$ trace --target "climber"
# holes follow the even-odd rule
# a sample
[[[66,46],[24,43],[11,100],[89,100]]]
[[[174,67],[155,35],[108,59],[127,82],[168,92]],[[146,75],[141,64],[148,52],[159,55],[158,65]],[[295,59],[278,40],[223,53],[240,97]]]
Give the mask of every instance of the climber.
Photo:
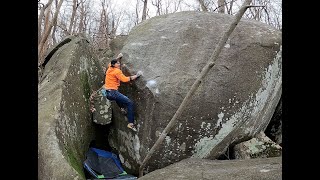
[[[118,87],[120,86],[120,81],[123,82],[127,82],[132,81],[136,79],[143,74],[139,70],[136,75],[130,76],[125,76],[121,70],[120,67],[121,66],[120,59],[118,58],[114,59],[109,63],[108,68],[106,72],[104,88],[106,89],[107,93],[107,99],[116,101],[117,105],[121,108],[122,113],[123,113],[125,108],[127,108],[127,112],[125,113],[128,119],[128,125],[126,126],[134,131],[138,131],[137,130],[134,124],[134,108],[133,101],[129,99],[129,98],[118,91]]]

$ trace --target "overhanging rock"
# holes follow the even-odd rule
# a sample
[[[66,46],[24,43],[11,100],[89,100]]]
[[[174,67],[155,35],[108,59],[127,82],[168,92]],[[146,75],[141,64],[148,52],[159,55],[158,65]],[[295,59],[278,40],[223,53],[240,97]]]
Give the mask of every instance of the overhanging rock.
[[[166,137],[164,141],[150,159],[145,169],[149,171],[160,168],[189,157],[214,159],[221,155],[230,144],[240,142],[251,137],[265,129],[271,118],[281,95],[282,83],[281,32],[263,23],[242,18],[219,55],[215,65],[205,77],[173,129]],[[126,122],[118,110],[114,112],[115,123],[109,137],[110,145],[118,150],[123,159],[124,166],[137,173],[141,162],[171,119],[202,69],[209,60],[221,37],[228,28],[234,17],[226,14],[203,12],[180,12],[151,18],[141,23],[131,31],[121,51],[124,55],[123,61],[129,69],[127,73],[135,73],[139,70],[143,71],[144,75],[133,83],[123,84],[119,90],[133,100],[135,104],[135,117],[138,129],[138,133],[132,133],[126,126]]]

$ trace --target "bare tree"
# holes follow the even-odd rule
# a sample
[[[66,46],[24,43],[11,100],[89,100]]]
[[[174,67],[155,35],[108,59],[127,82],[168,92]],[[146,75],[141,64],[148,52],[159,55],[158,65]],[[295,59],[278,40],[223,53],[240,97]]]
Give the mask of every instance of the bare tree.
[[[112,3],[117,0],[104,0],[104,14],[101,9],[90,11],[95,6],[89,5],[89,2],[97,2],[88,0],[68,0],[64,4],[62,0],[56,0],[54,4],[52,0],[38,0],[39,13],[38,20],[38,48],[39,62],[43,55],[48,48],[67,35],[83,32],[89,38],[96,47],[108,47],[109,41],[115,37],[117,33],[128,34],[131,28],[150,17],[186,10],[203,11],[225,13],[232,15],[239,9],[241,4],[245,0],[196,0],[197,4],[183,0],[151,0],[152,7],[155,13],[149,15],[148,2],[150,5],[150,0],[136,0],[136,8],[131,11],[128,7],[124,10],[120,10],[120,8],[112,9]],[[281,6],[282,0],[253,0],[253,4],[263,5],[263,8],[255,9],[250,9],[243,15],[247,18],[254,19],[271,25],[281,30],[282,19],[281,12]],[[100,4],[99,8],[102,8]]]
[[[147,12],[147,0],[142,0],[144,4],[143,7],[142,20],[142,21],[146,20]]]
[[[84,6],[85,0],[79,0],[81,1],[80,4],[80,17],[78,29],[78,33],[83,33],[84,31],[84,21],[85,17],[84,19],[85,13],[85,4]]]
[[[108,31],[109,33],[108,19],[107,10],[108,4],[106,4],[105,0],[102,0],[101,3],[101,8],[100,19],[100,23],[98,33],[98,47],[101,48],[107,48],[108,40]]]
[[[273,26],[278,29],[281,29],[281,6],[282,0],[253,0],[251,4],[255,5],[263,7],[264,8],[254,8],[248,9],[248,10],[244,15],[245,18],[257,20]],[[233,11],[239,9],[241,4],[244,0],[197,0],[200,6],[202,11],[216,12],[221,13],[226,13],[232,15],[234,15]],[[196,10],[198,9],[193,9]]]
[[[218,13],[223,13],[224,15],[225,11],[225,0],[218,0]]]
[[[198,0],[199,4],[200,4],[201,8],[203,11],[214,12],[217,10],[218,10],[219,6],[220,5],[217,5],[216,1],[222,1],[220,0]]]
[[[57,22],[54,22],[53,26],[52,35],[51,34],[52,38],[52,44],[56,44],[57,42],[55,35],[57,28],[56,24],[57,26]],[[58,0],[55,0],[55,7],[59,6],[58,5]]]
[[[83,26],[84,32],[88,33],[89,35],[90,33],[89,34],[89,29],[88,25],[90,22],[90,15],[91,7],[90,9],[91,5],[91,1],[90,0],[86,0],[86,3],[84,3],[85,10],[84,13]]]
[[[156,15],[158,15],[158,16],[162,14],[162,0],[157,0],[153,1],[154,0],[151,1],[152,5],[156,7]]]
[[[233,11],[232,13],[233,6],[233,2],[236,0],[230,0],[229,3],[226,3],[227,14],[228,14],[232,15]],[[228,4],[229,4],[229,5],[228,6]]]
[[[205,0],[198,0],[199,3],[202,10],[203,11],[207,12],[208,10],[208,9],[204,1]]]
[[[139,4],[140,0],[137,0],[135,11],[137,12],[135,12],[136,14],[136,19],[135,24],[136,26],[139,22],[139,9],[140,5],[139,7],[140,2]]]
[[[46,9],[50,6],[53,1],[54,0],[49,0],[47,4],[45,6],[44,4],[39,2],[40,8],[42,5],[41,11],[40,9],[40,14],[38,18],[38,45],[40,42],[42,33],[41,30],[42,21],[44,18],[44,13]]]
[[[264,22],[278,29],[281,29],[281,12],[282,10],[281,5],[281,1],[275,0],[256,0],[258,5],[263,5],[263,8],[259,9],[259,15],[257,18],[258,21]]]
[[[52,20],[47,29],[45,29],[45,30],[42,37],[41,38],[40,36],[41,40],[38,46],[38,56],[39,60],[37,60],[41,62],[43,58],[45,52],[44,51],[44,45],[47,40],[49,35],[51,31],[53,26],[55,26],[55,24],[56,24],[59,11],[63,2],[63,0],[60,0],[57,7]],[[48,12],[47,14],[49,14]]]
[[[71,18],[66,15],[66,10],[62,8],[64,7],[62,6],[60,11],[56,26],[56,36],[54,36],[58,39],[56,41],[58,42],[59,41],[64,37],[68,35],[69,35],[68,29],[67,27],[69,23],[70,19]]]
[[[114,12],[115,11],[111,11],[111,23],[112,21],[110,36],[109,35],[110,39],[114,39],[116,37],[116,33],[122,18],[123,14],[123,13],[120,12],[117,16]]]
[[[122,15],[121,14],[118,16],[111,7],[112,6],[111,3],[107,3],[105,2],[107,1],[103,0],[101,5],[102,9],[100,15],[100,20],[99,29],[97,33],[97,47],[99,47],[101,49],[109,48],[109,44],[111,39],[113,39],[116,35],[117,29],[119,25],[121,18]]]
[[[281,29],[281,22],[280,24],[281,18],[281,1],[280,3],[276,0],[253,0],[253,2],[252,4],[263,7],[264,8],[259,8],[251,9],[245,14],[246,16],[246,18],[253,19],[263,22],[272,26],[278,29]]]
[[[173,9],[173,12],[177,12],[181,7],[181,2],[184,0],[180,0],[172,2],[174,3],[173,7],[174,5]]]
[[[184,0],[154,0],[151,1],[152,5],[156,8],[156,16],[177,12],[181,6],[181,2]]]
[[[77,30],[76,28],[78,24],[77,21],[78,23],[79,16],[75,16],[74,23],[73,22],[73,27],[71,28],[72,30],[73,31],[69,33],[71,34],[76,34]]]
[[[48,32],[47,33],[48,36],[50,32],[49,30],[50,24],[51,14],[52,2],[46,9],[45,11],[43,27],[41,34],[41,35],[38,40],[39,44],[38,42],[38,62],[39,64],[43,63],[40,61],[42,61],[42,57],[44,53],[40,52],[39,47],[41,44],[41,50],[44,49],[48,49],[48,41],[43,41],[43,36],[44,32]]]
[[[72,11],[71,17],[68,29],[67,33],[68,32],[70,34],[71,34],[73,25],[74,23],[75,18],[76,14],[76,11],[79,5],[77,0],[73,0]]]
[[[136,18],[131,12],[125,11],[121,13],[123,16],[123,20],[127,23],[119,23],[119,28],[120,34],[128,34],[132,27],[134,27],[136,24]]]

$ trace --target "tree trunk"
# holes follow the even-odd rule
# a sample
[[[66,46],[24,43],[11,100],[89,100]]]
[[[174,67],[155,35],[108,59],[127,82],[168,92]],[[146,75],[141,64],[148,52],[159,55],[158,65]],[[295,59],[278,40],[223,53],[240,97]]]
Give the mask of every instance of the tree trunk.
[[[139,22],[139,1],[141,0],[137,0],[136,7],[135,12],[136,10],[136,20],[135,24],[136,26]]]
[[[182,0],[178,0],[178,2],[174,2],[174,13],[177,12],[180,7]]]
[[[199,3],[202,10],[203,11],[208,12],[208,8],[205,6],[204,1],[205,0],[198,0]]]
[[[224,15],[225,11],[225,0],[218,0],[218,13],[223,13]]]
[[[43,32],[41,38],[40,36],[40,41],[38,45],[38,48],[41,43],[43,39],[43,34],[48,31],[50,26],[51,12],[52,3],[51,3],[46,10],[45,15],[45,17],[43,27]],[[40,53],[38,57],[38,63],[40,64],[43,62],[41,62],[43,58],[43,53]],[[42,48],[43,49],[47,48],[48,44],[47,46],[48,42],[47,41],[43,41]],[[39,54],[39,51],[38,52]]]
[[[200,85],[201,82],[208,72],[214,65],[217,58],[225,44],[230,35],[233,31],[248,7],[252,0],[246,0],[236,15],[233,21],[227,30],[224,34],[220,39],[218,44],[209,60],[209,61],[206,65],[202,70],[200,74],[195,81],[180,105],[178,109],[166,127],[163,131],[158,139],[147,154],[140,166],[139,171],[139,177],[143,176],[143,171],[144,167],[151,156],[158,147],[162,142],[166,136],[170,131],[175,124],[177,120],[177,119],[181,114],[194,93]]]
[[[102,49],[107,48],[108,42],[109,25],[108,24],[109,19],[108,18],[108,13],[106,12],[108,7],[104,7],[106,6],[105,1],[102,1],[101,4],[102,9],[101,10],[100,16],[100,20],[98,32],[97,39],[97,45],[98,49]]]
[[[76,23],[78,20],[78,16],[75,16],[75,18],[72,29],[72,32],[69,33],[74,34],[77,32],[76,26],[77,28],[77,23]]]
[[[161,1],[163,0],[156,0],[155,2],[151,1],[152,5],[154,5],[156,7],[157,11],[156,10],[156,15],[160,16],[162,11],[162,2]]]
[[[71,34],[74,21],[76,13],[76,12],[78,5],[77,0],[73,0],[73,4],[72,13],[69,26],[68,30],[69,34]]]
[[[41,31],[41,27],[42,21],[44,17],[44,13],[46,9],[53,1],[54,0],[49,0],[49,2],[41,8],[40,13],[38,19],[38,45],[39,45],[41,38],[41,33],[42,35]]]
[[[84,19],[85,12],[84,8],[84,4],[83,0],[81,0],[80,7],[80,17],[79,24],[78,33],[82,33],[83,32],[84,22],[83,23]]]
[[[44,53],[43,51],[45,42],[46,42],[51,30],[54,24],[55,25],[56,23],[58,14],[60,9],[63,2],[63,0],[60,0],[57,8],[52,21],[47,29],[44,33],[43,37],[42,37],[39,45],[38,46],[38,58],[40,58],[39,61],[43,61],[42,60]]]
[[[147,4],[147,0],[142,1],[144,2],[143,11],[142,17],[142,21],[146,20],[146,16]]]
[[[55,34],[57,28],[56,23],[53,27],[52,33],[51,37],[52,35],[52,41],[53,45],[57,43],[56,39]]]
[[[53,45],[56,44],[55,31],[56,33],[57,25],[57,21],[55,22],[53,22],[53,28],[51,38],[52,36],[52,43]],[[58,0],[55,0],[56,6],[57,8],[58,4]]]
[[[229,9],[227,5],[226,7],[227,9],[227,13],[230,15],[232,15],[232,9],[234,0],[231,0],[229,5]]]

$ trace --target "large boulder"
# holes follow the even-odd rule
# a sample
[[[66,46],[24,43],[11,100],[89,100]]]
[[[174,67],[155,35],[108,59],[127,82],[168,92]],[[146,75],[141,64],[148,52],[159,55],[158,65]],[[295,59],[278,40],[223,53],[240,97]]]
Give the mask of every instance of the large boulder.
[[[217,60],[214,67],[208,72],[180,117],[178,117],[178,122],[149,160],[145,168],[147,172],[160,168],[189,157],[214,159],[223,153],[230,144],[247,140],[266,128],[272,116],[281,95],[282,83],[281,32],[267,25],[257,21],[242,18],[228,40]],[[126,74],[133,74],[140,70],[145,74],[134,82],[124,83],[119,90],[135,102],[135,118],[138,129],[137,134],[126,129],[126,122],[119,110],[114,111],[115,122],[109,136],[110,145],[118,150],[125,167],[137,173],[139,165],[173,116],[202,69],[209,60],[220,39],[235,17],[230,15],[205,12],[180,12],[151,18],[134,27],[128,37],[121,52],[124,54],[123,61],[127,66]]]
[[[89,100],[90,92],[97,89],[102,85],[104,80],[103,73],[98,61],[92,55],[92,50],[87,40],[81,37],[69,36],[50,51],[47,56],[42,66],[44,68],[42,78],[38,86],[38,179],[44,180],[47,179],[85,179],[82,162],[83,162],[90,143],[94,138],[95,133],[92,124],[91,114],[89,108]]]
[[[173,164],[169,166],[152,172],[138,179],[141,180],[164,180],[162,179],[171,180],[236,180],[282,180],[282,157],[274,157],[272,158],[263,158],[240,160],[208,160],[196,158],[189,158]]]

